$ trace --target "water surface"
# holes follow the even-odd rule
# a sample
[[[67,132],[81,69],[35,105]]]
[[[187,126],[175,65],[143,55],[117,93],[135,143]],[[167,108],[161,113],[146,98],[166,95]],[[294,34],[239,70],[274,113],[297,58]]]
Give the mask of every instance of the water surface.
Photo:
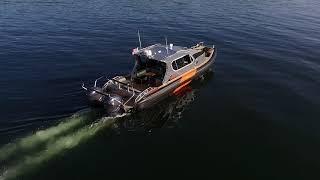
[[[218,178],[286,179],[290,178],[315,179],[320,165],[319,149],[320,85],[320,3],[315,0],[244,1],[220,0],[215,1],[189,0],[160,1],[147,0],[127,1],[121,0],[116,2],[97,0],[90,1],[78,0],[5,0],[0,2],[0,143],[5,154],[0,164],[0,172],[8,172],[3,177],[22,177],[27,179],[60,178],[122,178],[127,177],[163,178],[206,177],[211,179]],[[86,110],[87,104],[80,86],[82,82],[89,82],[102,75],[110,76],[129,71],[133,64],[130,51],[138,45],[137,32],[139,28],[144,46],[159,42],[164,44],[167,35],[169,43],[185,46],[191,46],[200,41],[215,45],[218,49],[215,71],[209,79],[185,94],[193,100],[187,102],[182,111],[176,100],[139,115],[119,118],[122,123],[111,125],[102,117]],[[152,122],[150,126],[140,125],[146,122]]]

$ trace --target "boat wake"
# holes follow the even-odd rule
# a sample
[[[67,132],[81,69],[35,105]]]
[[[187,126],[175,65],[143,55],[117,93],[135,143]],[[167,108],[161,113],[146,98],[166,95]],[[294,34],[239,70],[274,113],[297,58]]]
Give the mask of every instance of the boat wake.
[[[139,112],[123,114],[111,117],[103,117],[104,113],[100,111],[96,111],[92,109],[85,111],[79,112],[63,120],[57,125],[37,132],[29,136],[19,139],[0,148],[0,180],[9,179],[16,179],[35,171],[45,163],[65,153],[69,150],[73,149],[93,138],[100,132],[111,129],[119,133],[123,130],[126,131],[151,132],[152,129],[161,128],[167,128],[176,127],[178,121],[187,107],[194,101],[196,91],[210,80],[212,73],[190,85],[185,87],[174,96],[170,97],[163,101],[158,103],[155,107]]]
[[[94,112],[89,111],[85,112],[77,113],[68,118],[64,119],[61,123],[56,126],[43,130],[38,131],[32,135],[19,139],[0,148],[0,180],[9,179],[14,179],[25,173],[37,168],[54,157],[85,142],[96,135],[100,131],[104,129],[111,128],[113,123],[118,119],[128,115],[124,114],[113,117],[98,117]]]

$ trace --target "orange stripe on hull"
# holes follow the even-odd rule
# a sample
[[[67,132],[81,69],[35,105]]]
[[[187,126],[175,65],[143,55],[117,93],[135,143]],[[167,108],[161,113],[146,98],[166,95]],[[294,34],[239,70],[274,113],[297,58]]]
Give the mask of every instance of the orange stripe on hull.
[[[195,76],[196,72],[197,72],[196,69],[193,69],[183,74],[179,82],[181,85],[173,91],[173,94],[177,95],[181,89],[182,89],[189,84],[190,84],[191,80],[191,78]]]
[[[181,85],[173,91],[173,94],[177,95],[180,91],[182,89],[189,84],[190,84],[191,80],[190,80],[186,82]]]
[[[196,69],[193,69],[183,74],[181,80],[180,78],[180,83],[182,83],[188,80],[190,80],[194,75],[195,77],[196,71],[197,73]]]

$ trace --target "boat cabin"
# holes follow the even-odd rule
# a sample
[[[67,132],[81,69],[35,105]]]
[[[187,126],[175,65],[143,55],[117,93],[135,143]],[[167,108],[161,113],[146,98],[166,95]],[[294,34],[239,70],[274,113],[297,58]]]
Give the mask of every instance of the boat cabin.
[[[194,59],[195,58],[190,56],[191,50],[184,47],[170,45],[169,47],[164,45],[156,44],[142,49],[134,49],[132,53],[134,57],[136,62],[131,74],[131,82],[135,88],[139,90],[143,90],[149,87],[156,87],[160,86],[168,81],[173,78],[186,71],[191,69]]]

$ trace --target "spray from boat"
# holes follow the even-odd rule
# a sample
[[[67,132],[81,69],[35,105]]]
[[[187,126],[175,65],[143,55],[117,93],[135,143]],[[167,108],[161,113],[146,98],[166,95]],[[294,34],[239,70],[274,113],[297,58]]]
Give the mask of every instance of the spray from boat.
[[[47,129],[38,131],[31,135],[8,144],[1,148],[0,149],[0,180],[5,179],[11,179],[18,178],[19,176],[38,168],[42,164],[59,155],[87,141],[95,136],[99,132],[102,130],[111,129],[113,124],[115,121],[128,115],[129,114],[123,114],[113,117],[94,117],[92,110],[87,112],[77,113],[70,117],[65,119],[58,125]]]
[[[31,152],[39,148],[44,144],[66,134],[72,133],[74,131],[84,126],[86,122],[86,121],[89,117],[89,112],[80,112],[82,113],[77,113],[69,117],[59,121],[62,121],[56,126],[51,127],[47,129],[41,130],[40,130],[29,136],[20,139],[13,143],[10,143],[6,145],[0,149],[0,161],[2,162],[10,160],[14,158],[16,158],[17,154],[21,155],[26,153]]]

